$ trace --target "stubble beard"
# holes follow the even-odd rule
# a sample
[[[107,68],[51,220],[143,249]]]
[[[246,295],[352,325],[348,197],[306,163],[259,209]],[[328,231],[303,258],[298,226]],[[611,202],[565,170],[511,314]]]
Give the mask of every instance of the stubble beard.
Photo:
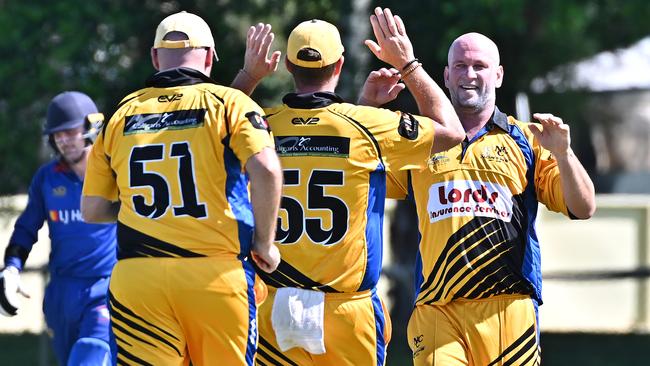
[[[74,157],[66,156],[65,154],[61,154],[63,160],[70,166],[76,165],[77,164],[81,162],[85,157],[87,153],[87,148],[82,148],[81,153]]]
[[[458,93],[451,93],[451,100],[452,104],[457,112],[461,111],[465,113],[478,113],[484,110],[488,103],[489,97],[490,96],[488,92],[484,93],[478,93],[477,91],[477,96],[469,99],[463,99],[458,97]]]

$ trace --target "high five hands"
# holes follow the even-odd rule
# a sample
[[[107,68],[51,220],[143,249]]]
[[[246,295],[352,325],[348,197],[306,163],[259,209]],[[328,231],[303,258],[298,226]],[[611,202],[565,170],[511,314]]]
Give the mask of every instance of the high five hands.
[[[275,51],[268,57],[271,45],[274,39],[274,33],[271,32],[272,26],[268,24],[259,23],[255,26],[251,26],[248,31],[247,36],[244,65],[243,70],[245,74],[256,82],[259,81],[268,75],[276,71],[278,66],[281,55],[281,51]]]
[[[379,59],[389,64],[398,70],[402,68],[409,62],[415,58],[412,44],[406,33],[405,27],[401,18],[397,15],[393,15],[389,8],[382,9],[377,6],[374,10],[374,14],[370,16],[371,24],[376,41],[368,40],[364,42],[375,56]]]

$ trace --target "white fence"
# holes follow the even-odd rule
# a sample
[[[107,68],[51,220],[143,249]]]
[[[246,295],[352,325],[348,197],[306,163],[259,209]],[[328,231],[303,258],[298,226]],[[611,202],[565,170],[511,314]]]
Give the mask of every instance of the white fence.
[[[585,221],[569,221],[560,215],[541,210],[538,228],[542,252],[542,269],[545,278],[543,292],[545,303],[540,309],[541,330],[600,332],[650,332],[650,302],[648,287],[650,263],[650,237],[648,232],[650,225],[650,195],[602,195],[597,197],[597,211],[592,219]]]

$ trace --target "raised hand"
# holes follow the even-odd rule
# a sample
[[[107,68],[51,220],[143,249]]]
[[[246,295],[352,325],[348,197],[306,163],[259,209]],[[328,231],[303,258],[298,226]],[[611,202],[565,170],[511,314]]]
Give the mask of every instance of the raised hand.
[[[405,89],[405,85],[399,82],[400,78],[400,75],[398,70],[394,68],[389,69],[385,68],[380,69],[375,71],[371,71],[365,82],[357,104],[368,106],[378,107],[395,99],[400,92]]]
[[[404,23],[400,17],[392,14],[391,10],[387,8],[383,9],[376,7],[373,14],[370,18],[371,23],[376,40],[376,42],[372,40],[366,40],[365,43],[377,58],[389,64],[398,69],[402,68],[409,62],[415,58],[412,44],[406,33]]]
[[[243,71],[256,82],[277,70],[278,65],[281,55],[281,51],[274,51],[269,59],[269,54],[270,46],[275,36],[271,31],[271,24],[258,23],[256,26],[252,26],[248,29],[244,64]]]
[[[570,129],[568,125],[563,123],[562,119],[551,114],[545,113],[536,113],[532,116],[539,121],[541,126],[534,124],[529,124],[528,127],[540,144],[543,147],[550,151],[553,155],[558,156],[563,155],[568,153],[570,149]]]

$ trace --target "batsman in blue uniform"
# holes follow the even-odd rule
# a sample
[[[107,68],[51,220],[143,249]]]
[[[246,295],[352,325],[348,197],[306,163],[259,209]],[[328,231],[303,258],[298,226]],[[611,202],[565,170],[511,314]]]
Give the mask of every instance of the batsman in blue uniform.
[[[44,134],[57,155],[56,159],[42,166],[34,176],[29,189],[27,206],[16,222],[4,259],[5,268],[0,272],[0,313],[7,316],[16,315],[23,296],[28,297],[20,284],[20,273],[31,250],[37,239],[37,232],[47,220],[52,248],[49,263],[50,280],[45,291],[43,308],[47,324],[53,333],[53,348],[61,365],[107,365],[111,363],[109,340],[110,319],[107,304],[107,292],[110,273],[116,261],[116,237],[114,224],[90,224],[83,222],[80,211],[80,202],[88,151],[103,121],[103,117],[92,100],[83,93],[72,91],[59,94],[49,103]]]

